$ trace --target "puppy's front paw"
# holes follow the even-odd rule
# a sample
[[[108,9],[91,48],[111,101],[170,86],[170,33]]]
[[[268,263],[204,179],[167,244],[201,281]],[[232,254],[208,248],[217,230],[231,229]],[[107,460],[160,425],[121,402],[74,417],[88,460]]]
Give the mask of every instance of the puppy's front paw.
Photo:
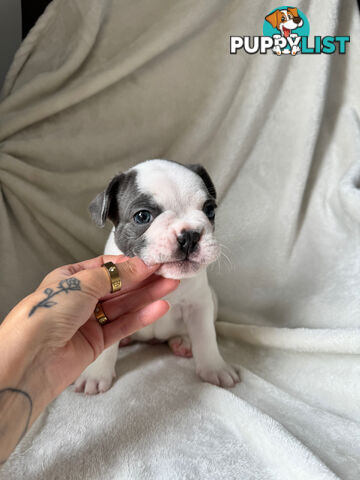
[[[105,371],[101,372],[89,371],[86,369],[75,382],[74,387],[75,392],[84,392],[85,394],[92,395],[105,392],[111,387],[113,378],[115,377],[115,371],[113,370]]]
[[[233,387],[236,383],[240,382],[240,376],[238,370],[232,366],[224,362],[222,362],[213,366],[205,365],[197,368],[197,372],[201,379],[209,383],[222,387],[226,388]]]

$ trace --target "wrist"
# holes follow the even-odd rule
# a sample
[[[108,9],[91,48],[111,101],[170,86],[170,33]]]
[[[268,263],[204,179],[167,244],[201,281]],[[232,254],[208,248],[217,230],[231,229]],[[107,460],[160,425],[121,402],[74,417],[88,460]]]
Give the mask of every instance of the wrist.
[[[0,443],[0,464],[6,461],[11,453],[41,413],[51,401],[53,398],[51,390],[47,387],[44,381],[44,371],[36,360],[32,365],[22,366],[21,370],[22,376],[15,382],[13,377],[8,381],[2,377],[0,389],[0,428],[2,440]],[[19,377],[20,373],[16,371],[16,376]]]
[[[1,366],[0,387],[5,383],[17,383],[34,360],[38,354],[42,346],[36,331],[38,326],[34,322],[30,323],[26,322],[26,318],[21,322],[14,322],[14,317],[10,314],[0,326],[0,364]]]
[[[32,325],[22,325],[21,330],[10,320],[0,326],[0,389],[9,387],[26,389],[27,388],[31,390],[30,394],[36,394],[36,397],[42,397],[43,392],[50,390],[47,380],[45,356],[43,354],[44,349],[37,333],[37,327],[41,327],[32,322]]]
[[[0,429],[4,442],[0,442],[0,463],[4,461],[41,412],[53,398],[52,392],[48,385],[44,362],[41,361],[41,351],[33,329],[23,324],[21,334],[9,317],[0,327]]]

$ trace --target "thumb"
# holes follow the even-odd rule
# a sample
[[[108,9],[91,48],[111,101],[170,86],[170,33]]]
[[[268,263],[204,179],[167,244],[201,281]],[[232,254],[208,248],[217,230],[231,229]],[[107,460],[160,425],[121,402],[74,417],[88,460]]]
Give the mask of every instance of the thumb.
[[[121,292],[126,292],[133,289],[141,282],[158,270],[160,266],[159,264],[148,266],[141,260],[137,256],[121,263],[115,264],[117,268],[122,285]],[[76,276],[80,280],[84,291],[99,299],[110,294],[112,290],[112,286],[109,274],[105,266],[81,271]]]

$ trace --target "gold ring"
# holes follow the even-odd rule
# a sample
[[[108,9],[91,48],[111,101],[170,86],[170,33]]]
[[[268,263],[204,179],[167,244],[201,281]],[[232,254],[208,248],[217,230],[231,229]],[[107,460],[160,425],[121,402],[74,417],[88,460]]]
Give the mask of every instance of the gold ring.
[[[111,293],[115,292],[120,290],[122,285],[118,270],[116,266],[113,262],[108,262],[103,264],[103,267],[105,267],[109,275],[111,283],[112,288]]]
[[[105,314],[101,304],[99,301],[96,306],[94,312],[96,319],[100,325],[104,325],[109,322],[109,320]]]

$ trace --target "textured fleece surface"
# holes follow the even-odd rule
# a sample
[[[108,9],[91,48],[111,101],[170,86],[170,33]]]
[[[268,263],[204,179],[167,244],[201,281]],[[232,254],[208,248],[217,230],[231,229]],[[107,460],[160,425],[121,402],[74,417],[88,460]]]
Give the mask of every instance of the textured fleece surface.
[[[1,479],[181,479],[304,480],[331,479],[358,480],[360,476],[360,243],[359,13],[355,0],[298,1],[296,5],[309,17],[311,35],[352,35],[347,54],[290,56],[229,54],[229,35],[261,35],[265,14],[283,2],[227,0],[156,0],[137,2],[130,0],[54,0],[20,47],[5,83],[0,111],[0,268],[1,315],[6,313],[18,300],[33,289],[49,269],[101,253],[111,225],[101,230],[91,224],[86,205],[114,174],[148,158],[166,158],[185,163],[203,163],[215,181],[219,195],[217,233],[225,255],[209,272],[220,301],[219,331],[224,357],[241,368],[243,382],[230,391],[199,382],[194,372],[193,360],[174,358],[166,347],[137,345],[120,349],[114,388],[100,396],[85,397],[67,389],[46,411],[0,472]]]

